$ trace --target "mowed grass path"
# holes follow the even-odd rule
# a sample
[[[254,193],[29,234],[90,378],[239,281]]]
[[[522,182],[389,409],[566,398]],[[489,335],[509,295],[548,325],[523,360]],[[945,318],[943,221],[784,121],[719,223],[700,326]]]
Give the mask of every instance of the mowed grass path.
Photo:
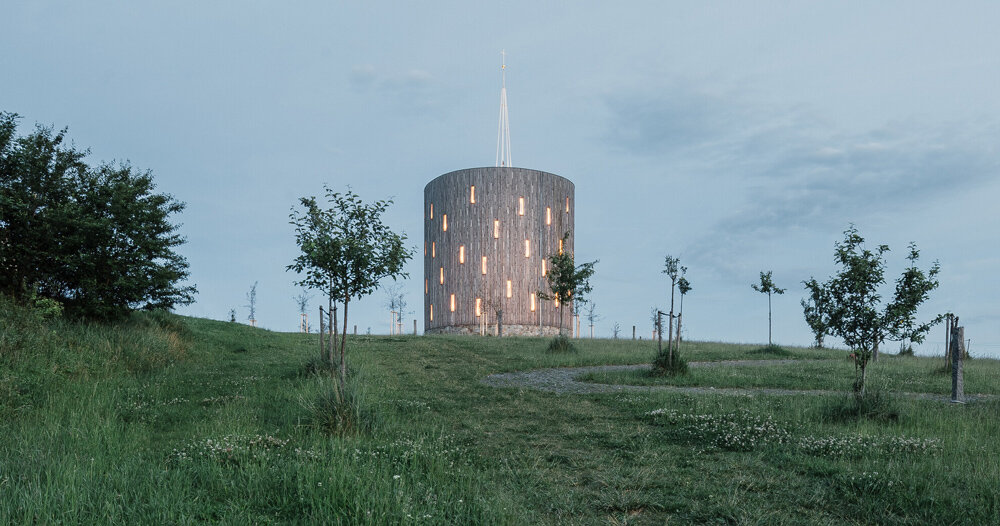
[[[79,328],[76,336],[52,336],[47,343],[68,348],[33,360],[13,360],[2,378],[4,419],[0,434],[0,523],[112,523],[579,524],[1000,524],[999,405],[994,401],[958,406],[918,400],[898,400],[903,417],[894,423],[828,422],[823,397],[739,397],[661,393],[572,395],[490,387],[479,381],[491,373],[550,367],[649,362],[655,350],[651,342],[584,340],[575,355],[547,355],[545,340],[460,337],[349,338],[349,357],[373,431],[345,438],[327,436],[311,425],[316,397],[329,389],[329,379],[301,374],[305,363],[318,352],[314,335],[280,334],[221,322],[171,317],[182,329],[183,342],[130,363],[104,367],[63,367],[73,349],[83,345],[92,361],[130,354]],[[842,351],[827,353],[834,378],[809,380],[825,372],[796,373],[796,366],[784,366],[773,374],[801,374],[805,388],[845,388],[853,380]],[[696,343],[683,345],[681,351],[690,360],[768,358],[745,346]],[[892,380],[894,371],[873,370],[873,381],[947,383],[946,376]],[[967,385],[997,368],[990,360],[973,360],[967,374]],[[996,392],[996,374],[976,390]],[[794,357],[816,358],[817,351],[792,350]],[[0,334],[0,350],[12,347]],[[943,360],[926,360],[928,371]]]

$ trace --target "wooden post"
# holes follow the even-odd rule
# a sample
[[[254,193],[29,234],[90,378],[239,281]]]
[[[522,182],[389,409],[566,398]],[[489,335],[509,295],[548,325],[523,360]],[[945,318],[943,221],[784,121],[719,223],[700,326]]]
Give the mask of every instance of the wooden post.
[[[357,325],[354,325],[353,328],[353,335],[356,336],[357,336]]]
[[[632,339],[635,340],[636,338],[636,327],[637,326],[633,325],[633,335]]]
[[[965,403],[964,392],[963,365],[964,347],[964,327],[958,326],[952,328],[951,343],[952,367],[952,396],[951,401],[954,403]]]
[[[417,321],[415,318],[413,321],[413,333],[415,337],[417,334]]]

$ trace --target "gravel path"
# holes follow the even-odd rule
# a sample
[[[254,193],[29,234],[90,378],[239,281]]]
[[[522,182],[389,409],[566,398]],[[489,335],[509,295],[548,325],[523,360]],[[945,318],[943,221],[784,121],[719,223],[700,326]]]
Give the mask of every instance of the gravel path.
[[[595,393],[642,392],[664,391],[694,394],[721,394],[739,396],[770,395],[840,395],[844,391],[818,390],[803,390],[768,388],[729,388],[670,386],[666,385],[654,386],[591,383],[576,380],[586,373],[636,370],[650,368],[649,363],[636,365],[608,365],[581,367],[566,367],[493,374],[480,380],[486,385],[504,388],[525,388],[557,393],[580,394]],[[774,360],[735,360],[703,362],[689,362],[689,367],[696,368],[731,366],[762,366],[787,365],[803,360],[778,359]],[[950,401],[950,396],[924,393],[898,393],[898,395],[910,398]],[[996,399],[995,395],[966,395],[966,401]]]

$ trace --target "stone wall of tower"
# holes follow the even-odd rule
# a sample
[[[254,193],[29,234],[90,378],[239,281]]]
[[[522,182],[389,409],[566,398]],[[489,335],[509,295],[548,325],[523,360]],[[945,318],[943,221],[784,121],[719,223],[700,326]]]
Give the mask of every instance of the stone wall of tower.
[[[558,252],[564,233],[570,233],[562,250],[573,251],[575,202],[573,183],[563,177],[536,170],[508,167],[483,167],[456,171],[439,176],[426,185],[424,211],[424,307],[425,333],[478,333],[482,314],[486,316],[491,327],[496,323],[495,307],[502,307],[504,332],[510,335],[548,335],[557,333],[561,314],[565,331],[571,326],[569,305],[556,306],[553,301],[544,301],[537,297],[537,291],[547,290],[547,256]]]

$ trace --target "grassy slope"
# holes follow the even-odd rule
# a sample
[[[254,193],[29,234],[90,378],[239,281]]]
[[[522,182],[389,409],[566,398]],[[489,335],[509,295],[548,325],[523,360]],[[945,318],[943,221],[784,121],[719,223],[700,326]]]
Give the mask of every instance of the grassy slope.
[[[957,406],[917,401],[899,401],[905,417],[893,424],[823,422],[825,399],[817,397],[733,397],[654,394],[564,395],[484,386],[478,380],[493,372],[562,365],[645,362],[653,357],[651,342],[581,341],[578,355],[548,356],[544,340],[443,337],[360,338],[349,342],[351,364],[358,369],[364,406],[377,416],[375,432],[346,439],[327,437],[310,426],[311,404],[328,385],[325,379],[300,375],[301,367],[315,352],[315,339],[198,319],[140,316],[123,328],[97,328],[58,324],[55,333],[30,320],[19,320],[7,308],[0,317],[0,412],[0,523],[68,522],[169,523],[219,522],[460,523],[638,524],[687,523],[771,524],[886,523],[1000,523],[1000,504],[994,490],[1000,482],[998,403]],[[700,344],[683,350],[689,359],[771,358],[737,346]],[[781,432],[771,435],[754,431],[763,423]],[[671,408],[673,415],[654,417],[648,411]],[[898,438],[931,439],[913,445]],[[996,376],[983,389],[997,389]],[[785,443],[772,440],[786,431]]]

